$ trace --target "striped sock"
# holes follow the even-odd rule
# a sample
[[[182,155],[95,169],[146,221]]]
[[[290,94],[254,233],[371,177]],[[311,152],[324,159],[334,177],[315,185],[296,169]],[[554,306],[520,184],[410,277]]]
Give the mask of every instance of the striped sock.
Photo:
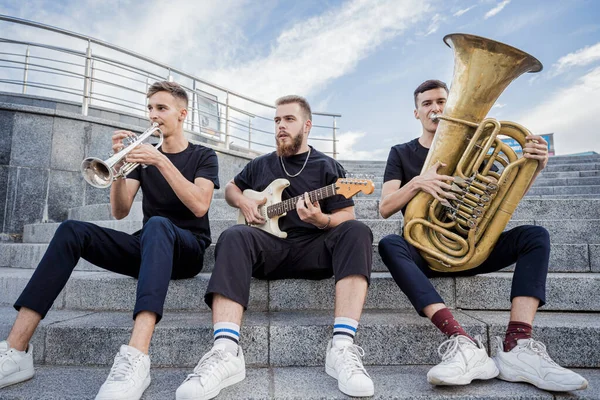
[[[333,335],[333,345],[354,344],[354,339],[358,325],[358,321],[350,318],[342,317],[336,317],[334,322]]]
[[[223,346],[226,351],[236,356],[238,351],[238,346],[240,335],[239,331],[240,327],[236,324],[229,322],[219,322],[214,324],[214,342],[213,347],[218,346]]]

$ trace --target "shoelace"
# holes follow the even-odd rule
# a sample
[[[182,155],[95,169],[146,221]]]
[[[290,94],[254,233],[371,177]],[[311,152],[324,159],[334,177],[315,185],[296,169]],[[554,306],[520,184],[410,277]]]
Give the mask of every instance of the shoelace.
[[[202,377],[207,377],[211,375],[214,369],[219,363],[222,360],[227,360],[227,354],[221,349],[213,349],[202,358],[194,369],[192,374],[188,375],[187,379],[195,378],[195,377],[199,378],[202,384]]]
[[[133,373],[135,360],[134,360],[132,355],[128,353],[124,355],[118,353],[115,357],[115,361],[113,366],[109,374],[108,380],[119,381],[123,381],[128,379],[131,375]]]
[[[529,339],[529,341],[526,346],[526,347],[530,349],[534,352],[538,354],[543,358],[550,363],[555,366],[560,367],[549,355],[547,352],[546,346],[542,342],[534,340],[535,339]]]
[[[369,376],[367,372],[362,363],[361,359],[365,353],[363,349],[359,346],[353,344],[344,347],[340,350],[344,368],[352,375],[358,373],[363,373],[368,376]]]
[[[446,362],[455,356],[459,349],[461,344],[471,343],[469,339],[461,335],[455,335],[442,343],[438,348],[438,353],[442,359],[442,362]]]

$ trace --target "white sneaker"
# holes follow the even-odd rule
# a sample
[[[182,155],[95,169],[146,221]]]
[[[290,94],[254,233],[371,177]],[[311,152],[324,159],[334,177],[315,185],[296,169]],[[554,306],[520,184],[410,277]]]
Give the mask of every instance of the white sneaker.
[[[30,344],[24,353],[9,347],[8,342],[2,341],[0,344],[0,388],[1,388],[27,380],[32,378],[34,374],[34,370],[32,352],[33,346]]]
[[[463,335],[455,335],[442,343],[438,348],[438,352],[442,359],[442,362],[430,369],[427,375],[428,382],[434,385],[466,385],[477,379],[485,380],[495,378],[498,374],[498,370],[494,362],[488,355],[486,350],[481,342],[481,337],[475,336],[475,342]]]
[[[574,372],[559,365],[551,359],[546,350],[546,346],[541,342],[531,339],[518,339],[517,346],[508,352],[504,352],[502,339],[496,336],[497,344],[497,353],[494,360],[500,372],[498,378],[506,381],[515,382],[527,382],[541,389],[552,391],[567,391],[583,389],[587,388],[588,382],[585,378]]]
[[[338,387],[340,391],[349,396],[357,397],[370,396],[374,396],[374,385],[371,378],[363,366],[361,358],[364,356],[364,350],[358,346],[347,342],[339,344],[333,344],[331,339],[327,345],[326,364],[326,373],[338,381]]]
[[[98,400],[138,400],[151,383],[150,372],[150,357],[137,349],[127,345],[122,345],[119,351],[115,357],[114,362],[108,377],[100,389],[95,399]]]
[[[179,387],[176,392],[176,400],[200,400],[211,399],[217,396],[223,388],[233,385],[245,379],[245,362],[242,349],[239,346],[237,356],[225,351],[224,346],[215,346],[207,353],[202,358],[194,369],[193,373],[189,375]]]

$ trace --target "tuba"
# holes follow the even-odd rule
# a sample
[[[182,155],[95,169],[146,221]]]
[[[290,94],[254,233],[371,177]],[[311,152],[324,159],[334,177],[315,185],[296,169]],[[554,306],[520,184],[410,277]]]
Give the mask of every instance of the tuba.
[[[158,123],[154,122],[151,127],[139,135],[136,135],[134,140],[131,140],[126,143],[124,148],[104,161],[95,157],[89,157],[83,160],[80,167],[81,172],[86,182],[91,185],[98,188],[105,188],[110,187],[113,181],[121,177],[125,177],[136,168],[140,164],[131,162],[124,162],[117,170],[116,166],[123,161],[130,152],[139,145],[143,144],[152,136],[158,132],[159,140],[154,146],[158,149],[162,145],[163,139],[163,133],[158,127]]]
[[[525,72],[539,72],[543,65],[529,54],[508,45],[477,36],[465,34],[451,34],[444,38],[445,43],[454,50],[455,62],[453,79],[443,114],[431,116],[440,121],[422,171],[425,171],[438,161],[446,164],[438,173],[454,176],[451,192],[456,196],[456,200],[449,199],[450,206],[445,206],[425,192],[420,192],[409,202],[404,217],[404,238],[417,248],[433,270],[444,272],[462,271],[477,267],[488,257],[532,180],[538,164],[538,160],[519,158],[511,147],[500,140],[499,135],[507,136],[517,141],[523,147],[530,132],[519,124],[486,117],[494,102],[511,82]]]

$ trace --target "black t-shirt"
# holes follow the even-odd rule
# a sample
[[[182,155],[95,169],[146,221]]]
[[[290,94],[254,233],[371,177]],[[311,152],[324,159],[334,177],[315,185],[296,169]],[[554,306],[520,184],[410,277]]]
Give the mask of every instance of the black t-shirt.
[[[392,147],[388,157],[384,174],[384,183],[391,180],[401,180],[400,187],[405,185],[416,176],[420,175],[428,153],[429,149],[422,146],[416,138],[406,143],[397,145]],[[406,206],[401,210],[404,215]]]
[[[143,221],[144,225],[152,216],[159,216],[167,218],[174,223],[177,227],[191,231],[199,241],[203,242],[205,249],[211,242],[211,237],[208,213],[200,218],[196,217],[193,212],[182,203],[157,167],[151,166],[144,168],[140,166],[129,174],[127,178],[139,180],[143,194],[142,207],[144,217]],[[201,177],[213,182],[215,189],[219,189],[218,170],[218,162],[216,154],[213,150],[203,146],[189,143],[188,147],[181,152],[172,154],[162,152],[182,174],[189,182],[194,182],[195,178]]]
[[[258,157],[247,164],[244,168],[234,179],[235,185],[242,190],[250,189],[261,193],[273,180],[280,178],[289,179],[290,185],[282,192],[282,201],[326,186],[335,183],[338,178],[345,177],[345,172],[342,166],[336,161],[311,147],[310,155],[305,168],[297,177],[289,177],[283,169],[280,158],[275,152]],[[287,212],[286,216],[279,219],[279,226],[281,230],[287,233],[289,239],[297,238],[319,231],[314,225],[303,222],[295,209]],[[321,210],[325,213],[330,213],[337,209],[354,206],[354,201],[339,194],[320,201]],[[307,156],[307,152],[282,159],[288,172],[293,175],[302,169]]]

